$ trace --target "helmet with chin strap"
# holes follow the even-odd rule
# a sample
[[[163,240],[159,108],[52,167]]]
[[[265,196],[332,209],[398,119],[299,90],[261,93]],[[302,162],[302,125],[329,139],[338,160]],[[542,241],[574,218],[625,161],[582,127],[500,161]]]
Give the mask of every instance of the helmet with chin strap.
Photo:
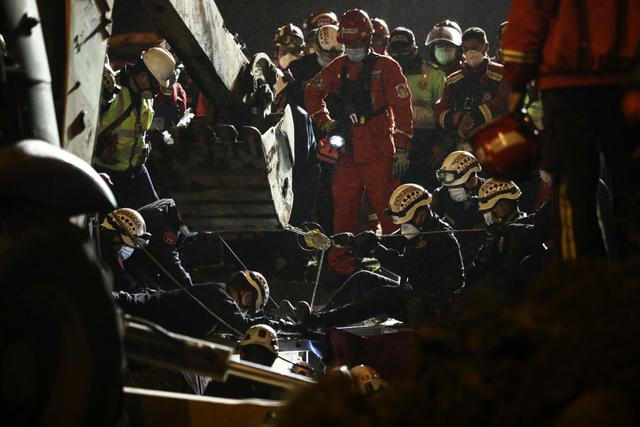
[[[256,271],[246,270],[241,270],[232,274],[229,283],[232,286],[249,287],[254,292],[255,296],[253,310],[257,312],[264,308],[268,301],[270,292],[268,283],[265,277],[260,273]]]
[[[150,236],[146,231],[146,224],[143,217],[135,210],[128,208],[119,208],[107,215],[104,219],[101,225],[102,229],[114,231],[119,233],[121,241],[127,246],[135,248],[144,248],[148,243]]]
[[[394,224],[402,224],[412,220],[418,208],[422,206],[429,206],[433,196],[423,187],[417,184],[408,183],[401,185],[394,190],[390,197],[389,206],[385,213],[391,216]]]

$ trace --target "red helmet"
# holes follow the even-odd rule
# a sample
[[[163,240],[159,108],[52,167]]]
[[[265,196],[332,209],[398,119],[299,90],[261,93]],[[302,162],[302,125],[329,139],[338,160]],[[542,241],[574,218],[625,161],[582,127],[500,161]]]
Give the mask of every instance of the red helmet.
[[[369,44],[374,30],[372,23],[368,15],[365,11],[358,9],[350,9],[340,18],[338,37],[338,42],[351,46],[364,46]]]
[[[493,176],[505,179],[515,179],[529,175],[537,166],[537,159],[539,132],[535,127],[530,117],[521,113],[512,113],[500,117],[480,128],[471,135],[470,140],[477,158],[488,173]]]
[[[386,48],[387,48],[390,36],[390,32],[388,26],[384,20],[380,18],[373,18],[372,23],[374,30],[372,38],[372,47],[376,53],[381,54],[385,54]]]
[[[338,25],[338,19],[337,15],[333,12],[329,11],[318,11],[310,14],[307,18],[303,23],[303,30],[307,33],[315,29],[318,29],[323,26],[328,25]]]

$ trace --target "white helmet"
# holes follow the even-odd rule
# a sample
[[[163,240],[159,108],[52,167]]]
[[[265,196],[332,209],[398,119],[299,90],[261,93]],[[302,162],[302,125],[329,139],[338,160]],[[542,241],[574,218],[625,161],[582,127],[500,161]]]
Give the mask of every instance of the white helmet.
[[[266,278],[260,273],[256,271],[247,270],[243,270],[234,273],[231,278],[232,284],[240,275],[244,279],[243,282],[246,282],[249,286],[255,290],[256,295],[254,308],[256,312],[264,308],[268,302],[269,296],[269,287]]]
[[[142,216],[135,210],[128,208],[121,208],[112,212],[106,216],[101,225],[104,229],[116,231],[120,234],[123,243],[128,246],[135,248],[144,248],[148,243],[151,234],[146,232],[146,225]]]
[[[396,188],[390,196],[389,207],[385,212],[391,216],[394,224],[400,224],[408,222],[412,219],[417,209],[422,206],[427,206],[431,203],[432,195],[426,189],[419,185],[410,183],[403,184]]]
[[[327,63],[339,56],[344,52],[344,45],[337,40],[338,32],[338,26],[330,24],[320,27],[315,34],[315,41],[317,52],[321,59]]]
[[[377,371],[369,366],[361,364],[350,369],[354,386],[359,393],[363,395],[369,395],[381,389],[382,385],[381,379]]]
[[[246,333],[240,344],[241,348],[248,345],[257,345],[265,348],[273,353],[277,353],[279,349],[278,338],[275,330],[270,326],[263,324],[257,324],[249,328]]]
[[[469,151],[452,151],[444,160],[440,169],[436,170],[436,175],[440,182],[445,186],[456,186],[464,184],[474,172],[476,173],[482,170],[481,166],[477,159]]]
[[[490,178],[482,184],[478,192],[479,208],[480,211],[486,211],[492,209],[497,202],[502,199],[518,200],[522,194],[518,186],[512,181],[504,181],[493,178]]]
[[[165,49],[158,47],[154,47],[142,52],[141,57],[146,67],[158,82],[161,88],[166,90],[170,85],[170,79],[174,76],[176,63],[172,55]]]

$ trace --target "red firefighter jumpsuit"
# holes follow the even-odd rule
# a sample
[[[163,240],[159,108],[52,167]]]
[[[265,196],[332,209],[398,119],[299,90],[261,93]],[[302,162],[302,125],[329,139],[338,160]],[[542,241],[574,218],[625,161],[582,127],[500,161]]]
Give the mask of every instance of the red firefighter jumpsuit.
[[[384,212],[391,194],[398,184],[398,180],[392,173],[393,156],[397,147],[409,150],[412,134],[412,115],[411,94],[399,64],[392,58],[371,53],[373,57],[364,60],[372,60],[370,84],[371,110],[378,113],[367,119],[360,114],[357,124],[351,124],[350,149],[339,157],[333,182],[334,220],[334,233],[345,232],[357,232],[361,197],[365,187],[372,208],[378,216],[384,233],[389,233],[398,228]],[[331,92],[341,92],[341,75],[354,82],[358,77],[363,63],[355,64],[344,55],[337,58],[314,77],[305,89],[305,107],[320,128],[334,117],[330,117],[324,99]],[[334,248],[329,254],[329,266],[338,273],[349,275],[355,271],[355,259],[346,249]]]

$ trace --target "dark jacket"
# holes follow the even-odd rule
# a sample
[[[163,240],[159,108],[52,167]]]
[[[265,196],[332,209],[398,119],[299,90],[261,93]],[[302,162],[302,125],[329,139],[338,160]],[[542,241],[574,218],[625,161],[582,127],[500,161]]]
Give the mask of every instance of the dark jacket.
[[[421,226],[421,231],[425,232],[434,231],[443,233],[423,235],[407,241],[402,255],[396,249],[391,249],[379,244],[375,251],[375,255],[383,267],[407,279],[408,283],[416,293],[423,296],[432,295],[448,298],[456,291],[464,287],[464,270],[458,242],[453,234],[445,231],[452,229],[435,214]]]
[[[451,199],[448,189],[450,187],[442,186],[434,191],[431,206],[432,210],[455,230],[473,229],[485,227],[485,222],[483,214],[478,209],[478,203],[474,196],[477,196],[478,191],[485,179],[478,177],[478,183],[465,202],[457,202]],[[463,232],[455,235],[459,243],[462,256],[465,267],[470,265],[477,252],[485,240],[485,236],[483,232]]]

